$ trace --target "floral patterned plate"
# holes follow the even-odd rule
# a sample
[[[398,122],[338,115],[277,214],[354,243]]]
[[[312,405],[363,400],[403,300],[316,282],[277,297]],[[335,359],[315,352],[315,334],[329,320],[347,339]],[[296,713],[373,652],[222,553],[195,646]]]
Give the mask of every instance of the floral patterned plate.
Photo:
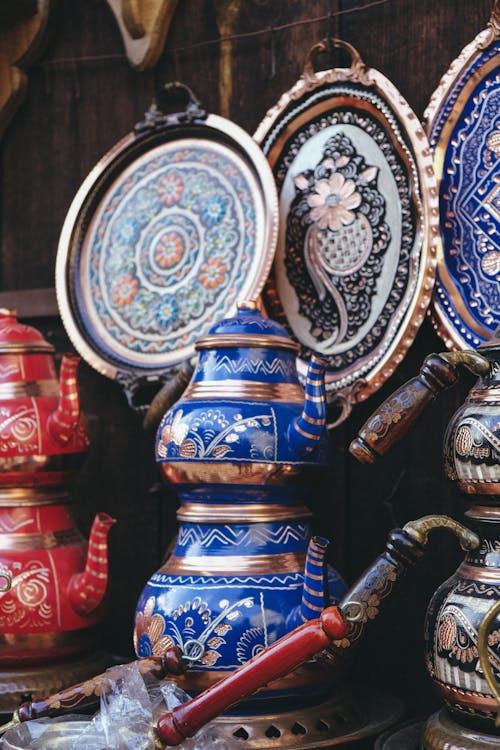
[[[496,1],[488,27],[471,42],[451,65],[432,97],[424,116],[431,146],[434,151],[434,163],[439,189],[442,249],[439,253],[435,287],[432,303],[432,311],[437,330],[449,348],[475,348],[489,339],[500,323],[500,20],[500,0]]]
[[[61,234],[56,267],[56,288],[63,321],[76,350],[98,371],[122,382],[130,402],[137,406],[140,385],[170,379],[178,366],[194,353],[194,342],[217,320],[235,311],[237,299],[251,299],[259,296],[272,263],[277,235],[277,197],[272,173],[262,151],[245,131],[226,119],[204,113],[188,88],[175,84],[175,91],[188,91],[189,102],[185,113],[166,116],[153,105],[143,122],[104,156],[82,184],[69,210]]]
[[[428,142],[414,113],[392,84],[380,72],[367,68],[354,48],[341,40],[331,40],[332,45],[346,48],[352,57],[351,68],[314,71],[315,57],[329,48],[325,40],[311,49],[302,77],[266,115],[254,135],[268,157],[279,191],[280,229],[272,277],[263,295],[268,313],[284,324],[301,345],[299,372],[303,373],[312,352],[327,359],[327,389],[330,402],[337,401],[342,410],[337,423],[346,417],[355,402],[365,399],[389,377],[410,346],[427,310],[434,279],[437,238],[437,194]]]

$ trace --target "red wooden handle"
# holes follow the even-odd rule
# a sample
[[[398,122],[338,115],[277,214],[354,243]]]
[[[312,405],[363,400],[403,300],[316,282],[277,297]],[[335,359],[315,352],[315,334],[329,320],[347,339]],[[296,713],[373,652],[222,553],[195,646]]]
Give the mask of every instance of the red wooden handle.
[[[187,737],[193,736],[200,728],[235,704],[247,698],[269,682],[285,675],[328,646],[332,641],[345,637],[351,630],[337,607],[329,607],[323,611],[320,618],[309,622],[289,633],[221,681],[190,701],[178,706],[160,718],[157,725],[158,737],[167,745],[177,745]]]

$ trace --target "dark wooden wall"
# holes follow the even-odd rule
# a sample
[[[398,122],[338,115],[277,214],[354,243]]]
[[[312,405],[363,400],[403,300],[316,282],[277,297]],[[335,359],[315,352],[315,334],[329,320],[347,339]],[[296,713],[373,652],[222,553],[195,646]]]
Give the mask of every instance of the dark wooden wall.
[[[191,86],[208,110],[228,116],[252,133],[269,107],[300,75],[308,49],[329,31],[354,44],[368,64],[391,78],[419,116],[449,63],[487,22],[493,0],[388,0],[359,11],[365,0],[180,0],[163,55],[155,70],[138,73],[129,68],[114,19],[104,0],[62,0],[53,38],[42,59],[30,70],[27,100],[9,127],[1,144],[0,203],[0,289],[11,290],[53,286],[55,258],[59,232],[73,195],[93,164],[142,117],[158,84],[175,78]],[[416,373],[425,354],[444,348],[426,319],[408,356],[387,385],[353,413],[348,422],[332,433],[334,456],[329,472],[311,503],[322,531],[327,528],[333,540],[331,559],[349,581],[353,580],[382,548],[388,529],[430,512],[447,512],[461,518],[466,504],[442,476],[441,441],[445,424],[473,381],[465,379],[457,389],[444,395],[411,436],[377,468],[362,468],[347,453],[348,442],[373,408],[404,380]],[[120,520],[110,535],[111,574],[108,616],[102,642],[114,653],[130,655],[134,604],[147,577],[159,566],[163,553],[175,531],[175,498],[159,484],[152,456],[152,439],[143,435],[139,419],[128,409],[119,387],[82,364],[80,374],[83,402],[90,420],[92,444],[87,461],[74,484],[75,516],[86,533],[96,510],[107,510]],[[351,662],[356,678],[391,688],[399,695],[406,692],[409,714],[423,714],[436,705],[423,666],[422,630],[426,604],[434,588],[452,572],[461,557],[453,540],[435,538],[424,566],[409,575],[406,584]],[[258,30],[329,14],[331,19],[225,43],[182,49],[227,34]],[[59,319],[35,320],[61,351],[69,346]]]

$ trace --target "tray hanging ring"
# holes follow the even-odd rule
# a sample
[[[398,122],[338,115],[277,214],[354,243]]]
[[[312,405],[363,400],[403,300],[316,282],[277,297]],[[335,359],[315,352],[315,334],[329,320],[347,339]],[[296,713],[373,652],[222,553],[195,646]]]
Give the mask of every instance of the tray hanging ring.
[[[307,81],[316,81],[315,65],[316,59],[320,54],[331,54],[333,48],[342,49],[349,53],[351,60],[351,64],[349,70],[348,77],[360,80],[366,72],[367,68],[358,51],[349,43],[344,40],[334,37],[328,37],[315,44],[309,51],[304,67],[302,77]]]

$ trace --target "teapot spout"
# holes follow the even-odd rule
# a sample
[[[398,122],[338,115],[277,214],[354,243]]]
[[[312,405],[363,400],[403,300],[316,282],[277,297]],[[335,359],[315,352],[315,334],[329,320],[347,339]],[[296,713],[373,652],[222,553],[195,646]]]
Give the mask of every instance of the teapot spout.
[[[68,594],[71,605],[76,613],[82,616],[86,616],[92,613],[100,604],[104,597],[107,585],[108,573],[108,545],[107,540],[109,529],[117,520],[105,513],[98,513],[95,518],[90,533],[86,565],[85,570],[81,573],[74,575],[70,581],[68,589]]]
[[[290,612],[287,618],[287,628],[292,629],[310,620],[317,618],[328,604],[328,586],[326,574],[325,554],[330,540],[320,536],[313,536],[309,543],[306,557],[302,598],[301,603]]]
[[[314,450],[324,431],[326,419],[326,399],[324,378],[326,363],[319,357],[313,355],[307,372],[304,407],[302,413],[289,425],[289,440],[299,457],[306,457]]]
[[[72,438],[77,428],[80,412],[80,407],[76,376],[76,372],[80,359],[78,356],[68,353],[63,355],[60,371],[60,394],[58,406],[53,413],[49,416],[47,425],[50,435],[62,445],[66,445]]]

